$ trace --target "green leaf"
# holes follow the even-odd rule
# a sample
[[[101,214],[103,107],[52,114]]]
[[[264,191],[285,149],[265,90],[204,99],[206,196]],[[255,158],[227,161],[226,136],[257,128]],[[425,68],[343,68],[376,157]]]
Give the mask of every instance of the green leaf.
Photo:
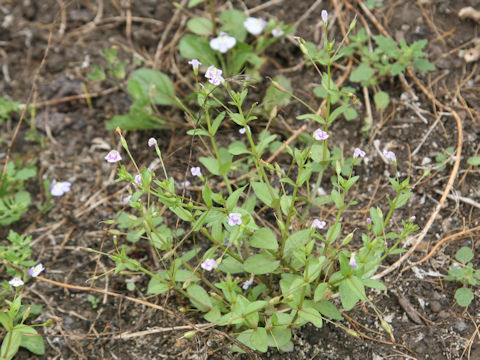
[[[347,311],[352,309],[356,304],[360,300],[365,300],[366,296],[363,284],[360,279],[354,276],[346,279],[340,282],[339,291],[340,296],[341,300],[343,306]]]
[[[106,128],[108,130],[115,130],[118,126],[123,130],[145,130],[156,129],[160,128],[166,124],[166,120],[162,118],[151,116],[133,116],[129,114],[125,114],[123,115],[117,115],[108,121]]]
[[[216,56],[214,51],[210,48],[209,41],[201,37],[195,36],[196,35],[187,34],[180,40],[179,44],[179,48],[180,54],[184,57],[188,59],[198,59],[203,65],[208,66],[213,65],[218,68],[219,67]]]
[[[246,19],[245,14],[241,11],[233,9],[229,10],[226,10],[221,13],[220,18],[224,25],[219,29],[225,32],[229,35],[235,37],[238,41],[242,42],[246,39],[247,33],[245,28],[243,24]]]
[[[219,164],[217,159],[213,158],[200,157],[199,160],[207,169],[211,174],[216,175],[220,175]]]
[[[11,330],[13,326],[13,322],[12,321],[6,313],[0,312],[0,323],[5,330]]]
[[[249,245],[256,248],[274,250],[278,248],[278,242],[276,237],[272,230],[268,228],[259,228],[252,236],[249,241]]]
[[[147,99],[158,105],[167,105],[176,106],[177,104],[174,99],[175,91],[172,83],[168,76],[162,72],[150,69],[138,69],[133,72],[128,81],[127,86],[127,90],[134,99],[139,101]],[[139,86],[141,90],[139,94],[137,90]]]
[[[311,229],[303,229],[292,234],[287,238],[284,251],[285,257],[289,255],[289,252],[293,249],[298,249],[303,246],[305,246],[309,239],[310,239]]]
[[[244,142],[240,141],[236,141],[236,142],[231,143],[228,148],[229,153],[231,153],[232,155],[236,155],[247,154],[251,152],[247,149],[247,148]]]
[[[412,65],[419,70],[423,72],[432,71],[433,71],[436,69],[434,64],[433,64],[426,59],[417,59],[413,61]]]
[[[345,110],[343,115],[344,115],[346,121],[350,121],[355,119],[358,117],[358,113],[357,112],[354,108],[350,107]]]
[[[28,168],[23,168],[16,172],[15,177],[17,179],[22,180],[26,180],[35,176],[36,174],[36,169],[31,167],[26,167]]]
[[[268,345],[271,347],[275,347],[279,348],[287,344],[290,340],[292,335],[291,333],[291,329],[283,327],[273,327],[268,334]]]
[[[230,211],[235,207],[236,207],[238,201],[244,190],[246,186],[244,186],[236,190],[231,194],[229,196],[225,204],[226,209]]]
[[[473,157],[469,157],[467,161],[468,164],[474,166],[479,166],[480,164],[480,156],[471,156]]]
[[[374,101],[377,107],[382,110],[385,110],[388,105],[390,100],[389,96],[386,92],[382,91],[378,91],[374,96]]]
[[[320,283],[317,287],[314,293],[314,301],[317,302],[323,299],[324,296],[328,287],[328,283]]]
[[[315,303],[315,308],[323,315],[332,319],[338,320],[342,320],[344,318],[343,317],[340,312],[335,305],[330,302],[326,300],[323,300],[316,304]]]
[[[285,106],[289,104],[290,100],[290,94],[288,94],[292,92],[292,87],[289,79],[282,75],[277,75],[272,79],[287,91],[287,92],[281,90],[272,83],[270,85],[267,90],[263,99],[264,107],[268,114],[274,106]]]
[[[368,287],[384,291],[388,290],[387,289],[387,287],[381,282],[377,280],[371,279],[362,279],[363,284]]]
[[[2,360],[6,359],[8,360],[12,359],[17,352],[20,346],[22,339],[22,333],[18,330],[12,330],[11,332],[7,332],[3,340],[2,345],[0,349],[0,354],[4,356],[0,359]],[[8,348],[8,353],[7,351]]]
[[[93,81],[95,81],[100,82],[105,80],[106,78],[105,70],[101,67],[99,67],[99,66],[95,64],[94,63],[92,72],[87,73],[87,78]]]
[[[43,355],[45,352],[45,345],[42,336],[38,335],[37,331],[33,327],[27,326],[21,329],[20,331],[22,334],[20,346],[25,348],[31,352],[37,355]]]
[[[210,134],[207,130],[199,128],[195,128],[197,129],[191,129],[187,131],[188,136],[189,135],[196,136],[210,136]]]
[[[167,292],[170,288],[170,286],[156,277],[152,277],[149,282],[147,290],[147,295],[158,295]],[[158,275],[160,276],[158,277],[165,277],[164,273],[163,276]]]
[[[187,292],[189,296],[190,302],[197,308],[202,311],[207,312],[211,310],[212,306],[212,302],[210,297],[206,291],[199,285],[195,284],[191,284],[187,289]]]
[[[334,188],[331,192],[331,197],[337,208],[340,208],[343,204],[340,193],[335,189]]]
[[[382,35],[378,35],[374,37],[375,41],[380,49],[388,55],[394,51],[397,50],[397,46],[394,40],[390,38],[388,38]]]
[[[405,65],[398,61],[392,65],[392,66],[390,70],[391,75],[395,76],[398,75],[404,71],[405,71]]]
[[[373,231],[375,236],[381,235],[383,232],[383,214],[380,208],[379,207],[375,208],[371,207],[373,208],[370,208],[370,216],[372,220],[373,226]]]
[[[350,289],[351,288],[347,285],[345,280],[340,283],[339,288],[339,293],[342,304],[342,305],[346,311],[350,310],[355,306],[359,299]]]
[[[232,257],[228,255],[225,255],[221,263],[220,262],[219,270],[227,274],[235,274],[245,272],[243,264]]]
[[[250,341],[251,333],[252,335],[253,331],[252,329],[247,329],[249,330],[246,330],[236,336],[236,339],[247,346],[247,347],[251,348],[253,347]],[[244,353],[244,352],[241,348],[236,345],[233,345],[232,347],[232,351],[235,352],[239,352]]]
[[[262,202],[271,207],[274,200],[278,199],[278,193],[273,188],[274,197],[273,199],[268,187],[265,183],[256,182],[252,182],[251,185],[256,195]]]
[[[179,269],[175,272],[175,276],[174,280],[177,282],[184,282],[188,280],[189,281],[195,282],[199,280],[199,278],[190,271],[185,269]]]
[[[469,247],[465,247],[465,246],[458,250],[455,257],[457,261],[458,261],[464,264],[471,260],[474,256],[473,252],[472,251]]]
[[[250,337],[250,341],[254,349],[264,353],[268,350],[268,339],[266,329],[262,327],[257,327],[253,332]]]
[[[198,18],[193,18],[188,21],[187,24],[188,29],[194,33],[200,35],[209,35],[211,34],[213,29],[213,25],[211,21],[209,19],[201,17],[196,17]]]
[[[249,45],[242,43],[238,43],[232,51],[232,57],[230,57],[231,60],[228,65],[228,75],[236,75],[240,73],[244,66],[249,63],[255,66],[253,67],[259,68],[263,62],[261,58],[253,52],[253,48]]]
[[[191,8],[195,6],[204,2],[204,0],[190,0],[187,6],[189,7],[187,8]]]
[[[455,298],[457,302],[460,306],[464,307],[468,306],[471,302],[473,300],[474,296],[472,292],[469,288],[462,287],[462,288],[457,289],[455,293]]]
[[[372,69],[368,63],[362,62],[358,67],[358,68],[353,71],[350,75],[350,81],[357,82],[363,82],[368,80],[374,75],[375,71],[376,70]]]
[[[298,314],[304,319],[310,322],[316,326],[316,327],[320,328],[323,326],[323,322],[322,318],[320,314],[315,308],[311,307],[304,306],[301,310],[298,311]]]
[[[271,273],[277,269],[280,263],[281,262],[275,260],[265,253],[259,253],[261,254],[256,254],[249,257],[244,263],[244,270],[249,273],[257,275]]]

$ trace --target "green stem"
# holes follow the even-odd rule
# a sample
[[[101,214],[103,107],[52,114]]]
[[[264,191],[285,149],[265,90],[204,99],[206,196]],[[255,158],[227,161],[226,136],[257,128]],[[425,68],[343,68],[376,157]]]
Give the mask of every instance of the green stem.
[[[211,135],[213,133],[211,125],[211,120],[209,110],[208,112],[208,108],[205,112],[205,116],[207,124],[207,129],[210,135],[209,138],[210,138],[211,144],[215,154],[220,172],[225,183],[227,187],[228,192],[230,195],[233,191],[231,185],[227,176],[221,169],[223,164],[221,160],[217,145],[215,139],[213,135]]]

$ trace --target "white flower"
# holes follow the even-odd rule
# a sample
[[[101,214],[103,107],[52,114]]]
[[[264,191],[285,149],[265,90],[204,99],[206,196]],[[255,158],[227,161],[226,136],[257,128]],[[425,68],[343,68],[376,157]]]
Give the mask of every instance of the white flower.
[[[151,147],[157,145],[157,142],[155,138],[150,138],[148,141],[148,146]]]
[[[358,147],[354,149],[354,153],[353,157],[356,158],[361,157],[361,158],[365,157],[366,153],[359,148]]]
[[[322,10],[321,15],[322,20],[325,24],[328,20],[328,12],[326,10]]]
[[[197,71],[199,67],[202,63],[198,60],[196,59],[192,59],[187,63],[191,65],[194,71]]]
[[[244,127],[239,129],[239,133],[243,135],[244,134],[246,133],[246,129],[247,127],[250,133],[250,127],[247,125],[245,129]]]
[[[225,81],[223,77],[222,76],[222,70],[218,69],[214,66],[212,64],[207,70],[205,74],[205,78],[209,79],[209,82],[216,86],[220,85],[221,84]]]
[[[200,177],[202,176],[201,172],[201,168],[199,167],[193,167],[190,169],[191,171],[192,176]]]
[[[122,160],[122,158],[117,150],[112,150],[105,156],[105,160],[110,163],[115,163],[121,160]]]
[[[253,278],[249,278],[251,279],[245,281],[244,283],[243,281],[242,288],[243,290],[247,290],[253,283]]]
[[[134,178],[134,183],[139,186],[142,186],[142,176],[139,174],[137,174]]]
[[[321,221],[318,219],[314,219],[311,226],[313,228],[322,229],[326,226],[326,222],[325,221]]]
[[[265,20],[261,18],[250,17],[245,20],[243,24],[246,30],[250,33],[254,35],[259,35],[266,28],[267,24]]]
[[[207,271],[211,271],[216,268],[217,268],[218,265],[215,259],[213,259],[209,258],[205,260],[201,265],[202,268]]]
[[[71,182],[57,182],[55,179],[50,185],[50,192],[52,196],[62,196],[66,193],[70,191],[71,186]]]
[[[383,151],[383,155],[384,155],[386,159],[391,160],[394,162],[396,162],[396,156],[394,152],[385,150]]]
[[[28,275],[32,277],[36,277],[45,269],[42,263],[40,263],[32,267],[28,270]]]
[[[24,285],[24,283],[20,278],[16,277],[15,277],[9,281],[9,284],[14,287],[18,287]]]
[[[278,27],[274,28],[271,32],[272,36],[276,38],[281,36],[285,33],[284,32],[280,27]]]
[[[230,213],[228,217],[228,224],[231,226],[241,225],[242,223],[242,215],[239,213]]]
[[[236,40],[235,38],[230,36],[226,33],[225,32],[221,32],[218,37],[214,38],[210,40],[210,47],[214,50],[216,50],[222,53],[226,53],[229,49],[233,48],[236,44]]]
[[[352,268],[358,269],[358,264],[356,262],[355,257],[355,253],[352,253],[349,261],[350,266],[354,267]]]
[[[322,129],[318,129],[314,131],[313,135],[314,139],[318,141],[322,140],[326,140],[329,136],[329,134],[323,130]]]

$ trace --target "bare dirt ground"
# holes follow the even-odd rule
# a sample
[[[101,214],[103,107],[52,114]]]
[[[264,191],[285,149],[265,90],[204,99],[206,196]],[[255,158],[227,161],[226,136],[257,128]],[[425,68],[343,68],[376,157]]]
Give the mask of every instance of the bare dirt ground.
[[[204,323],[203,319],[191,312],[181,313],[189,304],[173,294],[168,297],[144,297],[147,278],[135,278],[136,291],[126,290],[125,277],[107,275],[95,281],[88,280],[114,267],[107,258],[85,251],[87,247],[109,252],[114,245],[103,220],[112,219],[123,207],[124,188],[114,182],[115,170],[103,160],[107,150],[120,147],[117,136],[105,129],[105,123],[111,117],[128,111],[129,98],[112,83],[93,83],[86,78],[92,64],[102,64],[101,54],[106,47],[116,46],[130,73],[135,67],[134,57],[142,58],[146,67],[156,66],[169,75],[180,92],[186,87],[180,73],[189,74],[188,66],[177,50],[178,40],[185,31],[187,15],[175,9],[171,1],[57,0],[4,0],[0,5],[0,50],[2,73],[0,92],[3,96],[25,103],[32,92],[36,110],[35,125],[45,139],[41,149],[24,139],[29,126],[24,122],[17,137],[12,137],[18,116],[2,126],[1,135],[6,141],[0,148],[2,153],[13,139],[12,151],[23,157],[38,158],[39,177],[28,185],[38,204],[43,203],[42,177],[72,182],[72,192],[56,201],[52,210],[45,215],[34,210],[10,228],[34,237],[34,255],[46,268],[45,277],[57,283],[40,279],[26,289],[26,298],[45,307],[40,320],[54,319],[54,326],[42,329],[47,345],[47,354],[38,358],[22,350],[17,359],[223,359],[257,358],[276,359],[480,359],[480,303],[477,295],[467,310],[456,305],[453,295],[459,285],[423,273],[435,271],[445,275],[456,251],[462,246],[468,246],[480,254],[480,239],[477,232],[469,230],[480,225],[480,169],[468,165],[465,159],[478,154],[480,142],[480,81],[479,62],[465,63],[460,52],[473,48],[479,36],[479,23],[458,17],[459,9],[468,6],[480,7],[478,0],[384,0],[383,5],[368,13],[356,0],[306,1],[230,1],[226,3],[242,10],[255,9],[250,15],[275,18],[298,26],[295,35],[318,43],[321,38],[320,11],[326,7],[333,19],[328,36],[341,39],[342,30],[357,14],[359,26],[367,26],[373,34],[385,33],[397,40],[404,38],[409,43],[423,38],[428,39],[427,54],[437,69],[427,75],[407,73],[403,82],[398,77],[380,85],[393,100],[385,112],[373,112],[373,127],[366,136],[362,135],[362,121],[337,122],[332,130],[335,143],[346,148],[360,146],[372,156],[360,174],[364,182],[355,189],[360,201],[350,219],[344,219],[347,230],[365,219],[368,207],[374,204],[385,206],[386,187],[379,180],[389,168],[376,153],[374,141],[378,140],[396,152],[402,174],[411,176],[414,183],[422,176],[424,168],[449,146],[461,152],[461,157],[452,160],[442,172],[434,171],[416,186],[413,197],[400,215],[415,216],[422,230],[436,210],[453,172],[453,186],[423,240],[407,261],[383,278],[389,292],[370,292],[369,297],[395,329],[391,338],[382,331],[375,315],[368,306],[359,306],[345,314],[345,324],[357,330],[362,336],[354,338],[329,324],[320,329],[309,326],[295,332],[295,352],[283,354],[276,353],[240,355],[229,352],[230,341],[221,331],[209,330],[187,340],[181,338],[190,323]],[[154,158],[145,146],[148,137],[157,137],[165,154],[165,164],[180,182],[186,169],[190,142],[185,134],[187,128],[180,112],[165,108],[164,115],[172,121],[169,128],[152,132],[132,132],[126,136],[138,163],[148,165]],[[261,73],[270,77],[282,73],[292,81],[294,89],[312,104],[320,105],[312,94],[312,83],[318,81],[293,41],[284,40],[267,51],[268,60]],[[280,115],[291,129],[297,129],[298,105],[292,104],[282,109]],[[135,252],[145,263],[154,267],[148,247],[139,245]],[[171,310],[175,315],[128,300],[125,296],[132,296]],[[365,97],[359,88],[361,119],[365,114]],[[290,133],[280,122],[275,129],[286,139]],[[92,293],[100,302],[94,310],[86,297]],[[261,96],[269,84],[266,80],[253,91]],[[440,241],[441,246],[429,257],[414,267]],[[82,84],[88,89],[93,106],[88,106]],[[222,132],[228,141],[234,131],[226,127]],[[8,231],[0,229],[0,239],[4,239]],[[477,255],[473,265],[480,267]],[[392,265],[398,258],[387,259]]]

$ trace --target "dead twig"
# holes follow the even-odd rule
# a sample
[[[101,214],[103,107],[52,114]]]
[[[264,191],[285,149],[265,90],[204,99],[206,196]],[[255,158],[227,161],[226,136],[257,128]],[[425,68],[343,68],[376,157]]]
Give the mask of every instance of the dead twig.
[[[426,256],[420,260],[412,264],[409,268],[415,266],[416,266],[426,261],[433,256],[433,255],[437,250],[440,246],[449,241],[455,239],[459,239],[464,237],[465,235],[475,231],[480,230],[480,226],[479,226],[469,229],[453,234],[450,235],[442,239],[434,245],[434,246]],[[404,269],[402,272],[407,270],[408,269]]]

